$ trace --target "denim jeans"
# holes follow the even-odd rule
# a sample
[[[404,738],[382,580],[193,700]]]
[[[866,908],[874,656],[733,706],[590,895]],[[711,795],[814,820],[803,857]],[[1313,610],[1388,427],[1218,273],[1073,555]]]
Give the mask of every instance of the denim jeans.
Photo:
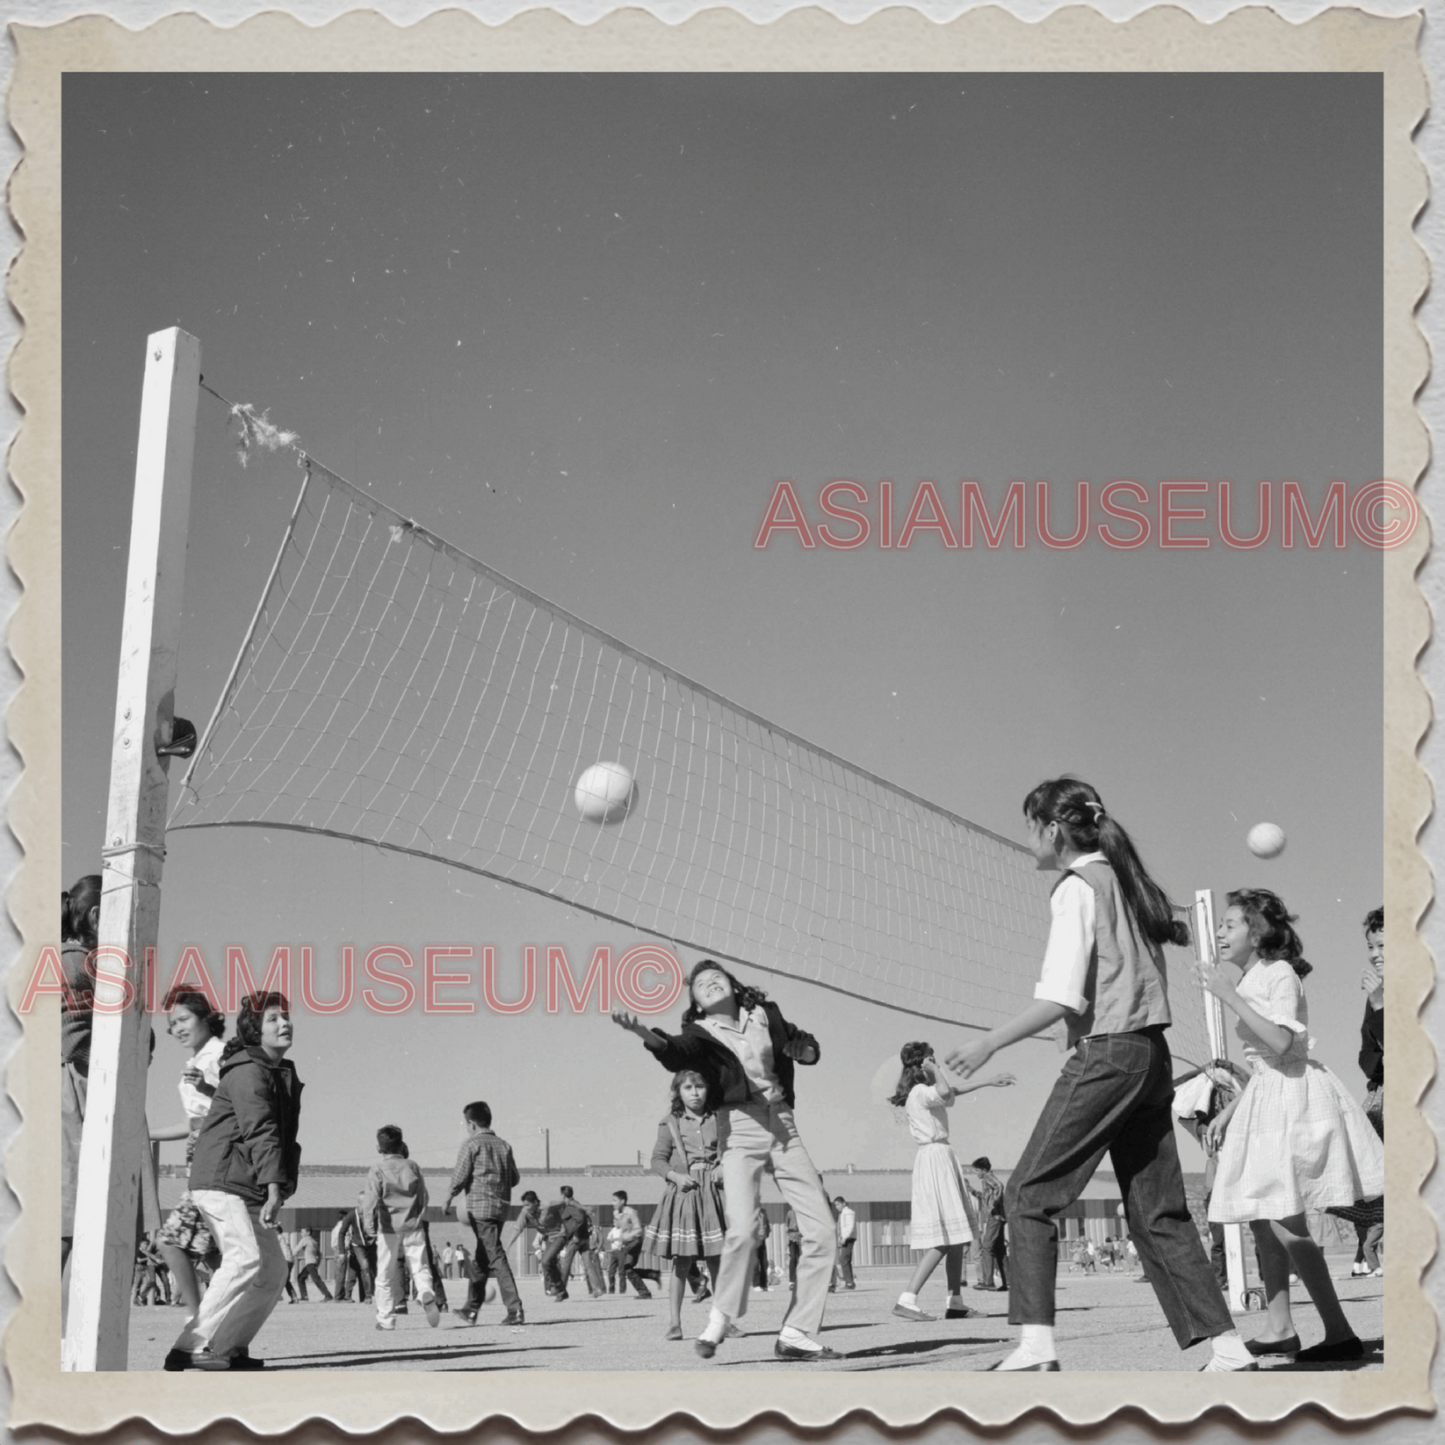
[[[1058,1214],[1078,1198],[1107,1151],[1116,1172],[1131,1235],[1144,1270],[1181,1349],[1235,1328],[1187,1207],[1172,1118],[1172,1060],[1161,1028],[1081,1039],[1061,1073],[1007,1186],[1005,1207],[1011,1233],[1010,1323],[1054,1324]]]
[[[507,1254],[501,1244],[502,1221],[479,1219],[472,1215],[470,1223],[476,1244],[473,1259],[468,1269],[469,1286],[465,1309],[474,1314],[482,1308],[485,1298],[485,1287],[489,1277],[495,1277],[500,1295],[509,1315],[522,1313],[522,1304]]]

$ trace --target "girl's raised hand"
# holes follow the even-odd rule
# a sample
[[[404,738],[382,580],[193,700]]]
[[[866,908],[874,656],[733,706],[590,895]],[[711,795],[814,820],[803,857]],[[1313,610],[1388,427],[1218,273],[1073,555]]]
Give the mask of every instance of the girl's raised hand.
[[[1222,1001],[1228,1001],[1233,997],[1242,978],[1242,970],[1232,963],[1202,963],[1198,969],[1199,980],[1205,990]]]
[[[960,1078],[967,1078],[987,1063],[992,1056],[993,1049],[985,1042],[966,1050],[958,1050],[951,1052],[945,1056],[947,1067]]]
[[[651,1047],[662,1048],[666,1041],[661,1036],[645,1025],[638,1018],[624,1010],[613,1010],[611,1015],[612,1021],[620,1027],[635,1034]]]

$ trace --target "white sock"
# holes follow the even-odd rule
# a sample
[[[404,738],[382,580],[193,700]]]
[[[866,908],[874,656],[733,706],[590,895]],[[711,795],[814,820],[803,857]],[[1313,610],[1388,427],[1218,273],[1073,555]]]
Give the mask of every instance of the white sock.
[[[708,1323],[699,1338],[715,1344],[720,1343],[724,1338],[729,1321],[727,1316],[714,1305],[710,1311]]]
[[[1000,1371],[1018,1370],[1033,1365],[1057,1359],[1054,1341],[1054,1327],[1045,1325],[1026,1325],[1021,1326],[1021,1336],[1018,1346],[999,1366]]]
[[[779,1337],[780,1341],[792,1347],[815,1350],[820,1349],[820,1346],[802,1331],[790,1325],[784,1325],[780,1331]]]
[[[1253,1358],[1247,1348],[1239,1332],[1236,1328],[1213,1338],[1213,1359],[1237,1367],[1249,1364]]]
[[[900,1294],[898,1304],[906,1308],[917,1309],[917,1298],[916,1293],[906,1292]]]
[[[948,1296],[947,1303],[947,1308],[958,1309],[966,1307],[962,1296],[960,1292],[954,1292]]]

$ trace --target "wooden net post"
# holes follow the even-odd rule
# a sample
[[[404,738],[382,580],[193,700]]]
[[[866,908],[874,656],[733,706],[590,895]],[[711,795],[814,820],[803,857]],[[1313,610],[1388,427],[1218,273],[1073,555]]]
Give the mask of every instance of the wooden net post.
[[[144,1109],[150,1046],[147,975],[156,949],[167,802],[167,759],[158,756],[156,746],[170,744],[200,369],[199,341],[175,327],[149,336],[147,343],[103,865],[95,1012],[79,1176],[67,1330],[62,1357],[65,1370],[124,1370],[127,1364],[128,1328],[141,1180],[151,1158]]]
[[[1233,1313],[1245,1308],[1247,1278],[1242,1226],[1236,1223],[1224,1225],[1225,1256],[1227,1279],[1227,1302]],[[1197,955],[1201,963],[1213,963],[1216,957],[1216,928],[1213,890],[1198,890],[1195,896],[1195,938]],[[1204,998],[1205,1015],[1211,1059],[1225,1060],[1228,1056],[1223,1007],[1218,998],[1206,991]]]

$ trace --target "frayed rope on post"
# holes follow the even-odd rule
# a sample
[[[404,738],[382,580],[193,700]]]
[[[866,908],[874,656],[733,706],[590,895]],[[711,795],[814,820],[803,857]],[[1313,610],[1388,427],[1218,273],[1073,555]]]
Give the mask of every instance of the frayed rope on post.
[[[252,404],[239,403],[231,405],[230,416],[238,422],[241,431],[236,445],[241,466],[247,465],[253,448],[274,451],[294,446],[298,439],[298,433],[280,428],[269,422],[269,412],[258,413]]]

